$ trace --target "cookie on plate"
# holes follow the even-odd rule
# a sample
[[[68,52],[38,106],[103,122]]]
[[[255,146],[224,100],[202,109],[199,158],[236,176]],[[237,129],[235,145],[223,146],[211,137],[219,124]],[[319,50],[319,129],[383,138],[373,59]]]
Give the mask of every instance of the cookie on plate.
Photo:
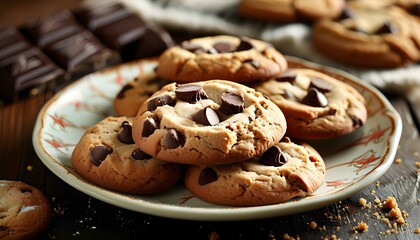
[[[328,17],[333,18],[339,16],[345,5],[345,0],[310,0],[312,1],[304,0],[241,0],[238,6],[238,11],[242,16],[254,19],[280,23],[286,23],[307,21],[312,22],[322,18]]]
[[[216,204],[234,206],[252,206],[274,204],[284,202],[293,198],[306,196],[310,194],[320,187],[323,183],[326,170],[323,160],[319,153],[313,148],[307,144],[299,144],[291,142],[289,138],[285,137],[281,142],[277,143],[265,152],[259,157],[237,163],[213,166],[204,166],[192,165],[187,168],[184,180],[186,186],[194,195],[203,200]]]
[[[157,77],[156,76],[155,72],[151,71],[152,72],[143,73],[139,76],[133,80],[124,85],[113,100],[113,104],[114,110],[117,116],[135,117],[139,109],[143,102],[147,100],[151,95],[158,91],[165,85],[171,83],[170,81],[164,80]]]
[[[0,239],[4,240],[27,239],[34,239],[40,235],[48,227],[51,220],[52,213],[50,204],[43,192],[36,188],[23,182],[17,181],[0,180]]]
[[[343,135],[348,134],[359,128],[366,122],[367,116],[367,111],[364,97],[355,89],[351,86],[323,73],[310,69],[291,69],[276,78],[253,85],[256,90],[261,92],[267,96],[280,107],[286,117],[287,125],[287,136],[299,139],[326,139]]]
[[[420,25],[416,19],[401,8],[391,6],[386,8],[373,9],[350,8],[339,19],[325,19],[316,23],[313,30],[312,40],[315,46],[320,52],[329,57],[347,64],[363,67],[376,68],[393,68],[402,66],[409,63],[415,62],[420,60]]]
[[[287,67],[287,63],[283,55],[279,52],[269,43],[244,37],[238,37],[223,35],[191,39],[183,42],[179,45],[167,49],[159,58],[157,70],[157,75],[161,78],[179,82],[192,82],[216,79],[230,80],[236,82],[246,82],[269,78],[274,75],[279,74]]]
[[[119,192],[134,194],[145,194],[158,192],[166,189],[174,185],[182,177],[182,168],[180,165],[169,163],[153,158],[139,149],[138,145],[135,145],[131,134],[132,130],[131,124],[133,119],[125,117],[107,117],[86,131],[76,146],[71,157],[72,165],[76,172],[89,181],[99,186]]]
[[[188,164],[222,164],[241,161],[259,155],[282,138],[286,130],[286,122],[283,114],[277,106],[260,93],[244,85],[224,80],[212,80],[185,84],[173,83],[165,86],[142,105],[133,124],[133,138],[136,144],[146,153],[154,157],[170,162]]]

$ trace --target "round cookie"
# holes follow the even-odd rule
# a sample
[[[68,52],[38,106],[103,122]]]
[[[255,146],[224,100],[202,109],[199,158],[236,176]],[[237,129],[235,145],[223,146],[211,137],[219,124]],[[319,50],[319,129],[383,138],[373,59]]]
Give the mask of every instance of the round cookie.
[[[238,11],[242,16],[254,19],[280,23],[286,23],[307,21],[312,22],[325,17],[333,18],[339,16],[345,5],[345,0],[241,0],[238,6]]]
[[[257,90],[261,92],[267,96],[280,107],[286,117],[287,125],[287,135],[293,138],[302,139],[326,139],[339,136],[350,133],[360,127],[366,122],[367,116],[367,111],[364,98],[358,91],[349,85],[325,74],[309,69],[290,69],[278,77],[252,86]]]
[[[185,41],[178,45],[167,49],[159,58],[157,70],[157,76],[162,78],[184,83],[216,79],[230,80],[236,82],[246,82],[268,78],[281,73],[287,67],[287,63],[283,55],[279,52],[269,43],[244,37],[241,38],[232,36],[221,35],[209,37],[197,38]]]
[[[326,169],[322,158],[316,150],[307,144],[297,144],[292,142],[286,136],[283,141],[276,144],[259,157],[237,163],[223,165],[209,166],[204,166],[192,165],[187,168],[184,180],[186,187],[197,197],[203,200],[216,204],[234,206],[255,206],[281,203],[296,197],[303,197],[309,195],[321,186],[324,180]]]
[[[335,20],[329,19],[325,19],[316,23],[313,30],[312,40],[314,45],[320,52],[329,57],[344,63],[356,66],[374,68],[392,68],[397,67],[420,60],[420,25],[415,18],[400,8],[396,7],[386,7],[388,8],[371,9],[350,8],[343,13],[341,17]]]
[[[30,239],[34,239],[40,235],[49,225],[52,216],[51,207],[45,195],[38,189],[25,183],[18,181],[14,181],[0,180],[0,239],[5,240]]]
[[[155,72],[142,73],[142,74],[133,80],[124,85],[114,99],[113,104],[114,110],[117,116],[135,117],[138,110],[144,101],[145,101],[152,95],[156,92],[160,90],[163,86],[170,83],[169,81],[161,79],[156,76]]]
[[[284,116],[280,109],[263,95],[253,89],[240,84],[224,80],[212,80],[180,85],[173,83],[165,86],[142,105],[133,124],[133,138],[136,144],[146,153],[157,158],[170,162],[189,164],[222,164],[241,161],[257,155],[263,152],[281,139],[286,131],[286,124]]]
[[[107,117],[86,131],[76,146],[71,157],[72,165],[76,172],[89,181],[99,186],[119,192],[134,194],[145,194],[159,192],[173,186],[182,176],[182,169],[180,165],[165,162],[151,157],[140,150],[138,146],[134,144],[131,134],[132,130],[131,125],[133,118],[121,117]]]

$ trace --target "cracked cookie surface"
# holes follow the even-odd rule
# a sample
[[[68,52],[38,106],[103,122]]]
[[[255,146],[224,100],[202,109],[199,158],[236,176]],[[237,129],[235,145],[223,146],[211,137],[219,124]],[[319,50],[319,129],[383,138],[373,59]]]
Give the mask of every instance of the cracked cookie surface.
[[[121,117],[108,117],[86,130],[86,131],[74,149],[71,159],[73,167],[77,173],[89,181],[105,188],[124,193],[141,194],[153,193],[165,190],[175,184],[182,177],[182,167],[176,164],[169,163],[153,158],[141,151],[137,145],[133,142],[131,125],[133,118]]]
[[[164,79],[185,83],[215,79],[221,79],[230,80],[236,82],[246,82],[265,79],[280,73],[287,68],[287,63],[283,55],[274,48],[271,44],[259,40],[242,37],[242,38],[224,35],[191,39],[183,42],[179,45],[167,49],[159,58],[158,62],[157,75]]]
[[[263,154],[261,156],[237,163],[222,165],[204,166],[192,165],[187,168],[184,180],[186,187],[197,197],[203,200],[216,204],[234,206],[254,206],[281,203],[296,197],[301,197],[309,195],[321,186],[324,180],[325,174],[325,165],[322,158],[316,150],[305,143],[299,144],[291,142],[289,138],[285,137],[281,142],[277,143]]]
[[[349,8],[337,19],[325,19],[318,22],[314,25],[312,39],[314,46],[322,53],[331,58],[350,65],[362,67],[377,68],[393,68],[420,61],[420,24],[414,17],[402,9],[394,6],[374,9],[366,8]]]
[[[49,225],[52,216],[51,207],[48,200],[42,191],[32,186],[22,182],[14,181],[0,180],[0,239],[4,240],[27,239],[34,239],[40,235]]]
[[[276,78],[253,85],[256,90],[261,92],[267,96],[281,108],[286,117],[287,123],[287,135],[293,138],[302,139],[326,139],[339,136],[350,133],[362,126],[365,122],[367,118],[367,111],[364,97],[355,89],[351,86],[332,77],[314,70],[300,68],[302,69],[291,69]]]
[[[286,123],[282,111],[262,94],[253,89],[240,84],[224,80],[212,80],[185,84],[179,84],[173,83],[165,86],[142,105],[133,124],[133,138],[136,144],[146,153],[159,159],[171,162],[187,164],[221,164],[241,161],[255,156],[263,152],[281,139],[286,131]]]

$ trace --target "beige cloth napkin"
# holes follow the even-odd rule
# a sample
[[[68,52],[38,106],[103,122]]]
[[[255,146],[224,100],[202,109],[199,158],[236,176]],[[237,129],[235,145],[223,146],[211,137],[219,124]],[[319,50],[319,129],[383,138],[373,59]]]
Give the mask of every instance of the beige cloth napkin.
[[[413,64],[398,68],[382,70],[362,69],[344,65],[325,57],[312,46],[311,39],[311,27],[305,24],[297,23],[281,25],[259,21],[253,21],[240,16],[237,12],[237,4],[239,0],[213,0],[209,1],[195,0],[113,0],[124,4],[134,12],[139,14],[144,20],[154,22],[168,29],[172,29],[189,31],[212,34],[220,34],[241,35],[261,39],[271,43],[284,54],[299,57],[314,62],[346,71],[358,77],[382,90],[391,91],[407,91],[414,87],[420,87],[420,64]],[[88,5],[104,2],[97,0],[88,0],[84,3]]]

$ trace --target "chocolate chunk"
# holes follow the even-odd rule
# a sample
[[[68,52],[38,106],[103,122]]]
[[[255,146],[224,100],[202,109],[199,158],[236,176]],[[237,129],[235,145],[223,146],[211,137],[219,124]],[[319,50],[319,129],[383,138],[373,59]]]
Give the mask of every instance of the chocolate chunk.
[[[250,60],[252,59],[244,61],[244,63],[247,63],[251,65],[255,68],[258,69],[260,67],[260,63],[258,61],[254,60]]]
[[[134,142],[134,141],[132,137],[132,128],[131,124],[127,121],[123,121],[121,125],[121,128],[118,134],[118,138],[122,143],[129,144],[133,144]]]
[[[117,98],[120,99],[124,98],[125,92],[133,88],[134,88],[131,84],[128,84],[124,85],[117,95]]]
[[[196,54],[203,53],[207,52],[206,51],[201,45],[194,43],[184,42],[181,44],[181,48],[182,48]]]
[[[388,33],[394,34],[398,32],[398,30],[396,26],[391,22],[390,21],[386,21],[375,33],[376,34],[390,34]]]
[[[17,57],[15,56],[34,47],[30,44],[28,40],[14,27],[6,27],[4,28],[0,28],[0,65],[2,65],[7,62]]]
[[[222,95],[222,102],[218,110],[224,114],[229,115],[233,114],[240,113],[243,111],[244,107],[244,99],[240,95],[230,92],[223,92]]]
[[[200,186],[205,185],[218,180],[218,176],[216,171],[213,169],[209,167],[205,167],[201,172],[199,176],[198,182]]]
[[[250,39],[246,37],[241,37],[241,39],[239,40],[241,40],[239,45],[238,46],[235,51],[244,51],[252,49],[254,47]]]
[[[76,16],[82,24],[92,31],[122,19],[133,14],[121,4],[110,3],[112,4],[104,4],[96,5],[92,7],[85,8],[80,10],[75,13]]]
[[[190,103],[194,103],[202,99],[207,99],[208,97],[206,93],[203,90],[201,86],[192,84],[190,85],[181,85],[175,90],[176,96],[178,99],[186,101]]]
[[[163,96],[159,96],[154,98],[150,100],[149,101],[147,107],[148,111],[154,111],[157,107],[167,105],[174,106],[176,102],[176,100],[171,98],[170,96],[164,95]]]
[[[356,15],[355,11],[349,8],[345,7],[342,12],[340,16],[336,19],[338,20],[342,20],[350,18],[354,18]]]
[[[153,134],[156,129],[158,128],[158,124],[156,122],[153,118],[147,118],[144,122],[142,133],[142,137],[148,137]]]
[[[150,23],[146,23],[146,31],[141,39],[138,44],[136,50],[136,58],[143,58],[155,56],[159,55],[168,48],[174,46],[174,41],[169,33],[165,30],[157,25]]]
[[[312,78],[311,79],[310,85],[309,87],[315,88],[319,91],[323,93],[330,92],[332,89],[332,85],[328,82],[323,79],[315,77],[314,77]]]
[[[90,153],[90,159],[92,163],[96,166],[98,166],[104,161],[107,156],[113,152],[109,147],[102,145],[100,145],[93,148]]]
[[[353,126],[361,126],[363,125],[363,121],[359,118],[358,117],[353,115],[349,115],[349,116],[351,119],[353,123]]]
[[[296,96],[290,91],[291,90],[285,89],[282,95],[284,97],[289,100],[296,101],[297,101],[297,100]]]
[[[136,160],[144,160],[151,159],[152,157],[141,150],[141,149],[138,148],[136,149],[132,152],[131,157]]]
[[[264,152],[260,158],[260,162],[263,164],[271,166],[283,166],[286,162],[287,164],[288,159],[287,157],[278,146],[275,145]]]
[[[177,148],[183,144],[183,140],[181,135],[174,129],[169,129],[162,139],[162,146],[168,149],[173,149]]]
[[[296,81],[296,77],[297,77],[296,73],[295,73],[291,71],[288,71],[284,72],[279,76],[275,78],[276,81],[281,82],[288,82],[293,85]]]
[[[207,107],[203,109],[194,114],[193,118],[195,121],[200,123],[204,125],[211,126],[218,124],[220,122],[219,118],[217,114],[212,108],[208,107]]]
[[[418,16],[420,17],[420,3],[415,3],[417,4],[414,4],[410,7],[408,11],[409,11],[409,13],[413,15]]]
[[[216,42],[213,46],[214,49],[219,53],[223,53],[232,52],[233,50],[233,46],[228,42],[222,41],[218,41],[220,42]]]
[[[311,106],[316,107],[324,107],[328,105],[328,101],[324,94],[314,88],[309,88],[308,91],[307,95],[301,100],[301,103]]]

